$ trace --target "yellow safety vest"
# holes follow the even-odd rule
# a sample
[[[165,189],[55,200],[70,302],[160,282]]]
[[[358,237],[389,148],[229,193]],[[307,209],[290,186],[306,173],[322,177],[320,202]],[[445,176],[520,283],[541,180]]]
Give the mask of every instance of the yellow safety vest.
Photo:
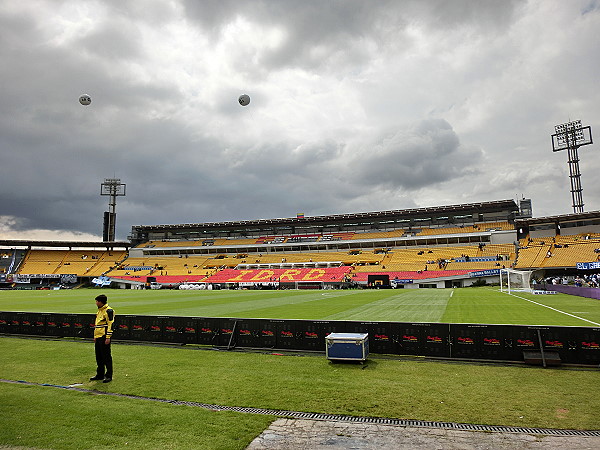
[[[94,338],[100,338],[105,336],[108,338],[112,337],[113,330],[112,328],[114,321],[115,316],[114,311],[107,303],[103,307],[99,308],[97,312],[95,321]]]

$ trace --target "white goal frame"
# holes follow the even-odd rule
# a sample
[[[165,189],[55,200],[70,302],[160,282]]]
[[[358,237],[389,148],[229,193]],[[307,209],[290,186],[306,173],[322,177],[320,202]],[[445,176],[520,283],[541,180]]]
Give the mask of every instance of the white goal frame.
[[[531,285],[531,277],[534,271],[530,270],[500,269],[500,291],[503,292],[511,293],[511,291],[528,292],[533,292]]]

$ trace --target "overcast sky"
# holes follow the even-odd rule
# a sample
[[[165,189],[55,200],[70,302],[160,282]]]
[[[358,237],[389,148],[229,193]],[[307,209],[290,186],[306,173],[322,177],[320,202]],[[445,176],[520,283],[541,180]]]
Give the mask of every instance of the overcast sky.
[[[534,217],[573,213],[566,152],[552,153],[554,126],[577,118],[600,134],[600,0],[465,1],[267,0],[110,1],[0,0],[0,238],[101,240],[103,211],[108,210],[108,197],[99,196],[104,178],[120,178],[127,186],[126,196],[117,198],[117,239],[125,240],[133,225],[171,224],[321,215],[445,205],[526,197],[532,199]],[[600,210],[600,142],[579,149],[585,211]],[[82,93],[91,95],[92,105],[82,106],[77,100]],[[236,101],[243,92],[252,98],[245,108]]]

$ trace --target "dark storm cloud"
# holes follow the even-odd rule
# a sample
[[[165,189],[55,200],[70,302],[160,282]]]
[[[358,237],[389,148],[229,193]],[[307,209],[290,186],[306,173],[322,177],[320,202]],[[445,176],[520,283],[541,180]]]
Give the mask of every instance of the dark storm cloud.
[[[221,220],[292,216],[298,211],[309,210],[313,213],[351,212],[353,203],[360,210],[376,209],[353,201],[378,186],[409,189],[452,179],[477,162],[478,153],[461,150],[456,136],[446,122],[428,121],[411,130],[400,131],[380,142],[371,142],[368,150],[353,158],[338,143],[331,141],[306,143],[293,148],[284,142],[248,150],[243,146],[230,150],[226,161],[201,156],[208,149],[220,150],[218,142],[192,142],[181,139],[180,130],[170,123],[154,123],[152,129],[140,124],[118,147],[124,150],[113,152],[100,141],[90,140],[86,150],[72,149],[68,158],[40,158],[40,165],[30,163],[30,156],[12,161],[18,168],[14,177],[4,178],[10,184],[19,184],[19,174],[26,172],[38,179],[49,179],[53,182],[44,188],[37,182],[28,183],[3,213],[25,218],[25,225],[33,227],[65,228],[97,233],[101,210],[106,210],[107,197],[100,198],[98,194],[99,185],[103,178],[114,173],[129,185],[128,196],[118,201],[118,224],[122,234],[127,233],[129,224],[150,223],[180,223]],[[39,152],[56,150],[59,144],[51,145],[37,146]],[[144,149],[143,155],[126,150],[136,146]],[[69,174],[65,174],[62,165],[73,167]]]
[[[0,18],[0,57],[8,63],[1,66],[0,142],[2,160],[0,175],[4,192],[8,192],[10,200],[4,203],[0,214],[15,217],[13,229],[68,229],[100,234],[102,209],[107,209],[107,198],[100,197],[100,184],[105,177],[126,175],[132,166],[130,181],[142,187],[154,173],[140,169],[181,143],[181,127],[144,120],[148,111],[161,109],[164,102],[179,98],[179,90],[166,84],[142,83],[132,77],[125,67],[143,56],[138,28],[124,17],[112,14],[112,20],[98,27],[85,28],[80,35],[71,37],[70,42],[61,44],[51,43],[58,35],[47,30],[40,32],[43,22],[26,15],[6,12]],[[92,106],[87,108],[78,104],[77,99],[83,92],[92,95]],[[140,147],[145,157],[140,158]],[[121,229],[121,237],[127,232]]]
[[[411,129],[400,130],[395,133],[386,136],[370,148],[366,148],[354,161],[357,178],[363,183],[373,187],[380,186],[395,187],[410,190],[434,185],[464,176],[480,164],[482,157],[481,150],[462,146],[457,135],[446,121],[430,119],[421,122]]]
[[[425,21],[429,23],[431,27],[445,29],[465,25],[469,25],[484,28],[503,28],[507,26],[514,17],[515,10],[522,2],[515,0],[508,0],[499,2],[494,0],[486,0],[474,2],[467,0],[461,0],[449,2],[444,0],[435,0],[431,1],[415,1],[410,3],[410,9],[420,21],[423,16]]]
[[[596,89],[599,55],[597,32],[600,15],[597,2],[577,1],[573,8],[560,1],[443,1],[283,0],[138,2],[46,1],[5,3],[0,10],[0,184],[3,196],[0,225],[15,230],[66,230],[99,234],[109,198],[99,196],[102,179],[116,176],[127,184],[127,197],[117,199],[117,235],[124,240],[133,224],[179,223],[282,217],[391,209],[506,198],[526,188],[539,191],[550,207],[560,184],[545,177],[567,169],[562,155],[547,156],[548,138],[554,124],[575,116],[595,127],[598,121]],[[251,95],[252,103],[243,109],[236,100],[243,91]],[[84,108],[76,100],[83,92],[92,96],[92,105]],[[584,188],[597,198],[597,192],[583,179]]]
[[[108,119],[111,107],[87,109],[77,104],[77,97],[71,97],[71,109],[78,108],[80,116],[42,110],[29,120],[23,117],[14,121],[20,126],[1,126],[0,143],[3,149],[2,186],[10,192],[10,201],[3,203],[2,214],[23,218],[22,226],[37,228],[82,230],[91,233],[100,233],[101,213],[107,209],[108,197],[100,197],[100,184],[104,178],[121,177],[130,187],[128,195],[134,203],[142,203],[150,211],[156,211],[156,205],[169,202],[173,190],[184,189],[178,167],[186,167],[186,158],[179,155],[189,155],[189,145],[186,132],[177,124],[167,121],[145,121],[127,114],[127,110]],[[123,207],[118,207],[121,236],[125,235],[127,226],[137,221],[135,217],[129,217]],[[169,194],[154,190],[164,179],[173,179]],[[102,114],[101,109],[109,110]]]
[[[247,173],[251,173],[258,178],[287,176],[297,174],[317,173],[322,168],[327,167],[327,164],[333,161],[337,161],[342,151],[338,143],[331,140],[326,140],[319,142],[308,142],[295,145],[291,142],[283,142],[271,143],[248,150],[241,147],[235,151],[235,164],[241,170]]]
[[[334,69],[356,66],[367,60],[378,57],[380,51],[389,46],[400,48],[412,46],[410,38],[402,35],[402,30],[416,22],[436,30],[465,25],[490,28],[503,28],[513,16],[516,0],[499,2],[492,0],[474,2],[466,0],[448,2],[443,0],[427,1],[414,0],[398,2],[394,0],[367,2],[360,0],[307,1],[285,0],[274,1],[252,0],[243,2],[215,0],[199,2],[188,0],[184,2],[188,15],[215,36],[227,25],[242,16],[257,26],[281,26],[287,34],[282,44],[264,57],[259,64],[264,70],[289,66],[307,69],[326,68]]]

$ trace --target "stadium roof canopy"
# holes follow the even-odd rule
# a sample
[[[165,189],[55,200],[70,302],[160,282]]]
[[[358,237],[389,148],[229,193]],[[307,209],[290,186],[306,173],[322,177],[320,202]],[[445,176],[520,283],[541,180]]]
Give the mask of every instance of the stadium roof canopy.
[[[148,239],[149,234],[168,233],[180,233],[241,232],[245,230],[257,232],[288,228],[296,232],[300,229],[333,226],[380,225],[388,223],[407,224],[416,221],[429,221],[433,224],[440,223],[454,223],[483,221],[494,215],[498,216],[497,220],[512,220],[518,216],[519,208],[514,200],[500,200],[487,202],[462,204],[456,205],[385,211],[288,218],[196,223],[165,225],[133,225],[131,238],[134,243]]]
[[[99,241],[60,241],[40,240],[36,241],[32,240],[0,240],[0,247],[9,247],[13,248],[22,247],[43,248],[41,247],[58,248],[106,248],[107,250],[120,249],[118,248],[126,249],[132,246],[129,242],[121,242],[113,241],[109,242]]]
[[[592,211],[588,212],[549,216],[536,218],[520,218],[515,220],[515,226],[526,226],[548,224],[560,224],[579,221],[598,219],[600,219],[600,211]]]

